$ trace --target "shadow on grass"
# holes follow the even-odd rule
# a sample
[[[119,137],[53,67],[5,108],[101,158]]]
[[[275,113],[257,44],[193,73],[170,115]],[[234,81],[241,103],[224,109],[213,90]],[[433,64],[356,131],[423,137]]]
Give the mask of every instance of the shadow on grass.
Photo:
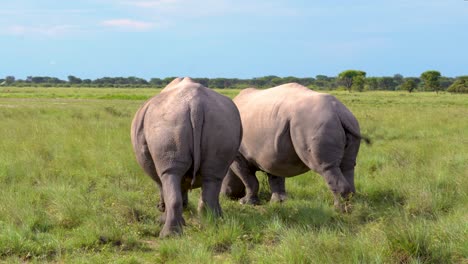
[[[248,228],[250,225],[252,229],[271,224],[274,221],[279,221],[280,225],[289,228],[303,227],[316,229],[325,228],[334,230],[351,229],[357,225],[368,223],[389,216],[389,214],[398,214],[402,211],[397,208],[402,208],[406,203],[406,197],[397,191],[390,189],[383,189],[365,193],[358,193],[353,196],[351,200],[352,209],[351,213],[343,213],[337,212],[331,204],[324,204],[319,200],[314,200],[309,197],[303,197],[304,199],[294,196],[297,199],[289,199],[285,202],[280,204],[272,204],[267,202],[257,206],[240,205],[237,200],[225,203],[223,208],[229,216],[244,224]]]
[[[405,196],[398,192],[394,190],[390,189],[385,189],[381,190],[378,190],[366,193],[357,193],[353,198],[354,203],[367,203],[372,207],[377,209],[381,209],[391,207],[400,207],[406,204],[406,200]]]
[[[303,230],[315,230],[319,231],[323,229],[330,231],[345,232],[356,230],[368,222],[377,221],[382,218],[398,212],[394,207],[402,207],[407,199],[399,192],[389,189],[383,189],[365,193],[358,193],[352,199],[353,211],[348,214],[337,212],[332,205],[324,204],[319,200],[290,199],[283,203],[271,203],[267,202],[259,206],[242,205],[236,200],[232,201],[226,198],[221,198],[222,207],[224,214],[223,219],[197,214],[197,201],[191,196],[188,206],[184,211],[184,217],[187,223],[183,232],[207,234],[207,238],[211,239],[209,245],[210,251],[219,254],[229,251],[232,245],[238,240],[248,240],[250,244],[276,244],[279,240],[278,235],[284,232],[280,230],[298,229]],[[144,232],[147,240],[149,237],[156,239],[161,227],[158,223],[153,225],[143,220],[150,232]],[[139,219],[142,215],[132,212],[135,219]],[[213,239],[210,234],[216,234]]]
[[[226,202],[223,207],[226,217],[231,218],[235,221],[242,224],[243,228],[247,231],[258,231],[269,226],[278,225],[285,228],[308,227],[319,228],[330,223],[336,213],[334,212],[333,208],[324,208],[315,204],[305,204],[301,202],[293,201],[289,201],[279,204],[271,204],[269,203],[257,206],[245,205],[241,205],[236,201]]]
[[[287,227],[295,228],[296,227],[307,227],[320,228],[329,224],[337,213],[331,208],[328,209],[311,205],[298,205],[292,204],[292,206],[284,206],[280,204],[269,205],[266,216],[271,219],[277,218],[279,220]]]

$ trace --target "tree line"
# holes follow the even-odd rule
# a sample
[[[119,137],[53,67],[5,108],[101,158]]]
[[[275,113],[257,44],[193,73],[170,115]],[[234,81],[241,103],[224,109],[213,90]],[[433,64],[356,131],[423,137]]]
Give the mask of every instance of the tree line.
[[[425,71],[418,77],[405,77],[399,73],[392,76],[374,77],[366,77],[366,72],[358,70],[346,70],[335,76],[317,75],[314,77],[280,77],[272,75],[255,78],[246,79],[236,78],[192,78],[197,82],[209,88],[230,89],[241,89],[249,87],[264,88],[272,87],[291,82],[295,82],[316,90],[334,90],[345,89],[349,91],[363,91],[384,90],[388,91],[405,90],[409,92],[418,91],[445,91],[459,93],[468,93],[468,76],[452,77],[444,77],[437,71],[433,70]],[[13,76],[7,76],[3,79],[0,79],[0,85],[6,86],[29,87],[106,87],[129,88],[143,87],[150,88],[160,88],[164,87],[176,77],[158,78],[152,78],[148,80],[134,76],[128,77],[106,77],[94,79],[82,79],[71,74],[66,81],[55,77],[41,76],[29,76],[25,79],[17,79]]]

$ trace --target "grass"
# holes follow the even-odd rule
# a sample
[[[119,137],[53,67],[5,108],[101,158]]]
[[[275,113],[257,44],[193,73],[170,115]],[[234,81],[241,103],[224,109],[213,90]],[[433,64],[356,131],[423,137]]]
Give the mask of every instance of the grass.
[[[144,100],[158,93],[162,89],[150,88],[54,88],[22,87],[0,87],[0,98],[10,98],[53,99],[94,99],[117,100]],[[213,89],[230,97],[234,97],[240,91],[235,89]]]
[[[289,200],[282,205],[268,204],[267,178],[260,172],[262,206],[240,206],[237,202],[222,198],[224,219],[213,219],[208,216],[198,216],[195,209],[200,190],[191,191],[189,210],[184,212],[187,225],[182,236],[162,240],[156,237],[162,226],[158,225],[157,188],[136,164],[129,139],[129,127],[133,115],[143,100],[160,91],[152,89],[27,88],[0,88],[0,230],[0,262],[10,263],[37,262],[82,263],[375,263],[468,263],[468,96],[462,95],[424,93],[374,92],[358,93],[334,92],[353,112],[360,122],[362,132],[374,140],[373,146],[362,145],[356,169],[356,185],[358,193],[353,198],[353,211],[349,215],[334,212],[332,195],[319,175],[309,173],[286,180]],[[239,90],[217,90],[232,98]]]

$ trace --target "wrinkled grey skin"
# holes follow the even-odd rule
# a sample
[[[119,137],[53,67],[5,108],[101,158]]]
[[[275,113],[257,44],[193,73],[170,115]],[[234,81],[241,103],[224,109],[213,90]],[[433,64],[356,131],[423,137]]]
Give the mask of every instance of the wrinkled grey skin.
[[[238,110],[230,99],[194,82],[189,78],[177,78],[164,88],[161,93],[148,100],[137,112],[133,120],[131,130],[131,138],[138,163],[144,170],[157,184],[160,190],[161,199],[158,207],[163,213],[161,220],[164,224],[160,237],[182,232],[182,226],[185,222],[182,215],[183,207],[187,205],[187,191],[191,188],[203,187],[198,207],[199,211],[208,208],[217,216],[222,214],[219,202],[219,194],[223,178],[238,151],[242,135],[241,121]]]
[[[355,192],[354,179],[354,171],[361,138],[358,121],[348,109],[332,95],[318,93],[296,83],[291,83],[260,91],[252,88],[241,91],[234,101],[240,112],[243,129],[243,138],[239,152],[223,182],[221,193],[233,198],[243,197],[241,203],[257,204],[259,184],[255,175],[255,171],[263,171],[267,173],[272,194],[271,201],[283,202],[286,198],[285,183],[285,177],[292,177],[312,170],[323,176],[335,198],[335,206],[345,211],[344,205],[340,203],[340,198],[347,198],[350,194]]]

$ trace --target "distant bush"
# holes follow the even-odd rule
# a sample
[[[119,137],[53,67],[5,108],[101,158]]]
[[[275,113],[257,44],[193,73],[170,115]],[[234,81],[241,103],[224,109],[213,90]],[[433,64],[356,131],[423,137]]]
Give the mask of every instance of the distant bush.
[[[451,85],[449,87],[447,90],[448,92],[455,93],[468,93],[468,76],[460,76],[462,77],[458,77],[456,81]]]

